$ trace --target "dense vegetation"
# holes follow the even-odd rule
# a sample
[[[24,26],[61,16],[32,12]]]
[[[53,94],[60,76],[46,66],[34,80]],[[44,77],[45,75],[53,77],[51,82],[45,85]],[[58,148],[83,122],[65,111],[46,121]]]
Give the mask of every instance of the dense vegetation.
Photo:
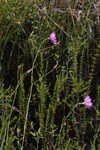
[[[100,8],[99,1],[90,0],[85,3],[73,3],[70,8],[60,9],[54,9],[49,0],[35,0],[31,1],[13,0],[0,0],[0,150],[91,150],[100,150],[100,144],[99,140],[100,136],[100,71],[99,67],[100,65]],[[50,36],[52,32],[54,34],[53,39]]]

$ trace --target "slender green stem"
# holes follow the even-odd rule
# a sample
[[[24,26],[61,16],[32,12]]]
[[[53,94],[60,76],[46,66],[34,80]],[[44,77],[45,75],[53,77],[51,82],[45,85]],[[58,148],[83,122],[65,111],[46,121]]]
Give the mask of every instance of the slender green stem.
[[[31,79],[31,84],[29,97],[26,110],[26,113],[24,127],[23,136],[22,143],[21,150],[23,150],[24,143],[26,130],[27,126],[28,116],[29,106],[31,99],[33,86],[33,71],[35,64],[37,58],[40,51],[40,49],[42,45],[47,39],[46,39],[44,40],[43,40],[42,44],[41,44],[39,49],[38,50],[32,65]]]

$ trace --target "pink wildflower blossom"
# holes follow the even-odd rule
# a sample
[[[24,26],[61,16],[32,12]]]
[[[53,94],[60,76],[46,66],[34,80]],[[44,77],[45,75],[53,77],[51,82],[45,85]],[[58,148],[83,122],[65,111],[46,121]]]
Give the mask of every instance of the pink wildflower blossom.
[[[92,98],[91,100],[90,96],[87,95],[84,100],[84,103],[87,109],[91,109],[93,107]]]
[[[52,32],[49,36],[50,39],[53,44],[57,44],[56,33],[57,32]]]
[[[27,69],[27,73],[28,73],[32,72],[32,68],[28,70]]]

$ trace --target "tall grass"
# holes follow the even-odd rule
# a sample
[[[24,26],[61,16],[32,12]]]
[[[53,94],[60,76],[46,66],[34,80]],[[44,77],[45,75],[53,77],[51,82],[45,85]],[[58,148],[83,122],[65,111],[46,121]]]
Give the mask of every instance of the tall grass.
[[[99,69],[100,59],[100,40],[99,25],[100,25],[97,14],[93,12],[94,1],[90,1],[85,4],[79,14],[78,3],[72,4],[72,8],[68,9],[65,12],[52,9],[48,1],[44,1],[40,0],[31,2],[26,1],[10,0],[7,1],[3,0],[0,3],[0,150],[67,150],[86,150],[90,149],[95,150],[99,150],[100,146],[99,142],[100,130],[99,126],[100,120],[99,121],[100,113],[99,109],[100,87],[100,73]],[[84,101],[86,94],[91,97],[93,104],[93,108],[89,109],[85,107]],[[52,31],[56,31],[57,44],[53,44],[50,40],[49,36]],[[43,9],[44,5],[47,10]],[[45,13],[42,12],[45,10]]]

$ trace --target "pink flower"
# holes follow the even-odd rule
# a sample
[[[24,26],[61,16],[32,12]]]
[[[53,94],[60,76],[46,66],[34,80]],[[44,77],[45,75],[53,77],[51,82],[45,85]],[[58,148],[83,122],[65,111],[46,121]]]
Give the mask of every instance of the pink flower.
[[[32,72],[32,68],[28,70],[27,69],[27,73],[28,73]]]
[[[56,36],[56,32],[52,32],[49,36],[50,39],[53,44],[57,44]]]
[[[91,100],[90,96],[87,95],[84,100],[84,103],[87,109],[91,109],[93,106],[92,100]]]

